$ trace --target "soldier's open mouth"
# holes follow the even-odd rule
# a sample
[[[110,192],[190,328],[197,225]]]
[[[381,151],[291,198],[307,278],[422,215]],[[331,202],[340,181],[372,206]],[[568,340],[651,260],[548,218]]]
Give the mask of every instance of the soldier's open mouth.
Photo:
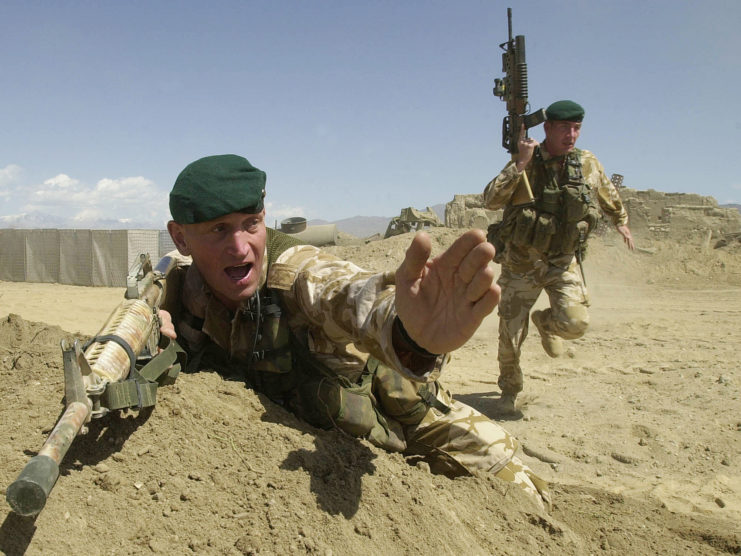
[[[233,266],[225,268],[225,271],[230,278],[235,281],[239,281],[245,278],[249,273],[253,266],[252,262],[241,265]]]

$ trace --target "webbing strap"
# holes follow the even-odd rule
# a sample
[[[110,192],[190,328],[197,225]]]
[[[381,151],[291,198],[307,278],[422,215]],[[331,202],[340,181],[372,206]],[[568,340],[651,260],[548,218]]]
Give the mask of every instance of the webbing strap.
[[[135,407],[139,409],[156,405],[156,391],[158,386],[173,383],[181,369],[185,367],[186,359],[185,351],[174,340],[170,340],[165,348],[139,370],[134,369],[126,380],[110,383],[101,397],[101,405],[111,410]]]
[[[432,407],[444,414],[450,413],[451,408],[440,400],[437,397],[427,383],[425,383],[419,388],[418,392],[421,398],[426,402],[428,406]],[[437,389],[440,386],[435,385]]]
[[[96,342],[101,343],[112,341],[120,346],[128,355],[130,363],[130,373],[135,372],[136,355],[131,347],[124,339],[119,336],[111,334],[103,335],[92,338],[84,344],[83,351],[87,350],[89,346]]]

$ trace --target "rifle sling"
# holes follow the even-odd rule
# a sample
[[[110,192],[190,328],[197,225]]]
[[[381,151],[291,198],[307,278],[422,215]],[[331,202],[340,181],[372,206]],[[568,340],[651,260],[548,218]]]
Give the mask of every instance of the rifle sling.
[[[101,397],[101,405],[111,410],[127,408],[140,408],[156,405],[156,391],[159,386],[173,383],[181,369],[185,367],[186,352],[174,340],[170,340],[165,348],[140,369],[134,368],[126,380],[110,383]]]
[[[101,343],[112,341],[120,346],[128,355],[130,363],[130,369],[129,374],[133,374],[136,370],[135,364],[136,362],[136,355],[131,347],[124,339],[119,336],[111,334],[93,337],[83,345],[83,351],[87,350],[89,346],[96,342]]]

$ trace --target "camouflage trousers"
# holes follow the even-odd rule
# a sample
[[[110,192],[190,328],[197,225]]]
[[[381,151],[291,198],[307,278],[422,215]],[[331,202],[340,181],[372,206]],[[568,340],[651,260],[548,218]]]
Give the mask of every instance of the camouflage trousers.
[[[515,272],[506,266],[502,266],[502,272],[497,282],[501,288],[502,294],[498,309],[499,325],[498,359],[500,372],[498,383],[502,393],[516,394],[523,389],[523,376],[520,364],[521,348],[528,334],[530,311],[544,289],[549,297],[550,307],[544,311],[543,325],[547,332],[565,339],[575,339],[581,337],[586,331],[589,320],[587,309],[589,302],[583,281],[577,270],[575,259],[571,261],[566,268],[538,260],[526,269],[518,268],[519,272]]]
[[[420,455],[429,463],[432,471],[454,476],[484,472],[492,473],[499,478],[517,485],[528,493],[540,508],[550,510],[551,500],[547,482],[539,477],[515,455],[519,444],[505,429],[473,408],[456,400],[438,383],[423,384],[412,382],[393,370],[383,365],[378,365],[375,370],[373,392],[376,402],[389,423],[399,426],[406,442],[405,455]]]

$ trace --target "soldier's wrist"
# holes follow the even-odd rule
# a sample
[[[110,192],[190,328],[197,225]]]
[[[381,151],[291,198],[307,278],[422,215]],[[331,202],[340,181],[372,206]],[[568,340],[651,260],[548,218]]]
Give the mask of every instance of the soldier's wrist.
[[[410,337],[398,315],[394,318],[392,339],[394,342],[394,347],[402,350],[411,352],[421,357],[435,359],[441,354],[432,353],[420,346]]]

